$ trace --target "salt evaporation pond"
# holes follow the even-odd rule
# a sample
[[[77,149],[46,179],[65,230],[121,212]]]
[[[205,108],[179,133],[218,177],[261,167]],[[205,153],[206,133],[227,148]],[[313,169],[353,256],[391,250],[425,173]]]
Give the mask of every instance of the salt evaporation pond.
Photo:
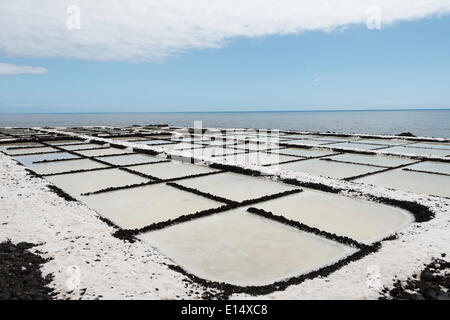
[[[59,152],[59,150],[51,147],[47,147],[43,146],[45,147],[37,147],[39,148],[32,147],[34,148],[8,149],[4,151],[9,155],[16,155],[27,154],[40,153],[49,152],[47,153],[55,152]]]
[[[115,223],[122,228],[127,229],[141,228],[154,223],[161,222],[176,218],[182,215],[192,214],[198,211],[220,207],[222,203],[174,188],[165,184],[155,184],[146,186],[103,193],[86,196],[81,197],[82,201],[102,215]]]
[[[28,165],[32,170],[39,174],[57,174],[65,172],[81,170],[88,170],[107,167],[107,166],[98,162],[89,159],[79,158],[75,157],[73,160],[48,162],[38,163]]]
[[[417,156],[428,156],[445,157],[450,155],[450,150],[444,149],[423,148],[413,147],[401,146],[398,146],[394,147],[383,149],[384,152],[405,154],[409,155],[409,154]]]
[[[32,166],[34,162],[45,161],[61,160],[66,159],[72,159],[79,158],[79,157],[70,153],[64,152],[59,152],[55,153],[49,153],[32,155],[14,156],[13,159],[14,159],[22,164],[26,166]]]
[[[347,154],[341,154],[336,156],[328,157],[333,160],[351,162],[364,164],[371,165],[389,167],[394,167],[411,163],[416,161],[408,158],[378,155]]]
[[[262,178],[254,177],[233,173],[226,172],[212,175],[188,179],[177,181],[178,184],[191,188],[197,189],[203,192],[209,193],[217,196],[235,201],[241,201],[248,200],[296,189],[296,187]]]
[[[230,211],[172,226],[162,230],[149,232],[138,236],[144,241],[155,247],[161,252],[169,257],[187,271],[203,279],[243,286],[256,285],[266,285],[278,281],[303,274],[333,263],[355,252],[355,249],[327,239],[290,227],[286,225],[247,213],[244,207]]]
[[[385,237],[394,233],[414,221],[413,216],[407,211],[390,206],[368,201],[313,190],[303,189],[303,192],[261,203],[255,204],[254,207],[265,210],[284,217],[288,219],[294,220],[327,232],[349,237],[355,240],[363,242],[371,242],[380,240]]]
[[[273,151],[273,152],[277,152],[281,154],[310,158],[313,157],[320,157],[324,156],[337,154],[337,153],[330,150],[311,149],[297,148],[285,148],[277,150]]]
[[[372,184],[378,186],[400,190],[445,197],[450,197],[450,176],[439,175],[435,174],[426,173],[409,171],[400,169],[389,171],[365,177],[356,180],[354,181]]]
[[[196,165],[188,163],[176,161],[172,161],[170,162],[165,162],[145,165],[141,165],[130,167],[132,170],[155,177],[161,179],[169,179],[183,177],[193,175],[209,173],[218,171],[204,166]]]
[[[303,172],[311,174],[334,178],[339,179],[347,178],[357,176],[368,173],[375,172],[381,169],[376,167],[366,165],[352,164],[329,161],[318,159],[311,159],[309,160],[304,160],[296,162],[292,162],[284,164],[280,164],[280,169],[289,170],[297,172]]]
[[[164,160],[163,159],[148,155],[144,154],[132,154],[128,155],[122,155],[102,157],[101,156],[101,160],[109,163],[113,165],[127,165],[143,163],[147,163],[158,162],[162,160]]]
[[[110,169],[91,171],[67,174],[63,174],[47,177],[48,180],[72,196],[78,198],[81,193],[92,192],[111,187],[117,187],[147,182],[150,180],[127,172],[119,169]]]

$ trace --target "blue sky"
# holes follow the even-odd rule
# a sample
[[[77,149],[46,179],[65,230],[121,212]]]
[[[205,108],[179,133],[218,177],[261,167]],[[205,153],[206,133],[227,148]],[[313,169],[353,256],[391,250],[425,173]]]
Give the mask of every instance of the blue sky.
[[[0,112],[6,113],[37,112],[107,112],[188,111],[309,110],[430,108],[450,108],[450,16],[443,16],[408,21],[399,21],[378,30],[369,30],[364,23],[350,25],[343,30],[339,29],[329,32],[320,30],[306,31],[296,34],[249,37],[233,37],[218,48],[201,48],[187,49],[158,61],[100,61],[67,57],[25,58],[8,54],[0,55],[0,62],[8,64],[44,67],[49,71],[43,74],[0,75]]]

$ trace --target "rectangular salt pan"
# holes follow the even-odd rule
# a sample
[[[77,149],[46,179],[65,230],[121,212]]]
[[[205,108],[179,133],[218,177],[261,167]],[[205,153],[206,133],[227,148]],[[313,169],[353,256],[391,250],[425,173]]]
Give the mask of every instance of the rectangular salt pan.
[[[355,252],[354,249],[309,233],[303,232],[283,224],[253,215],[241,208],[176,225],[157,231],[149,232],[139,236],[142,240],[147,242],[166,255],[188,272],[207,280],[243,286],[255,286],[266,285],[306,273],[331,264]]]
[[[314,157],[318,157],[337,154],[337,153],[330,150],[311,149],[301,148],[285,148],[277,150],[276,150],[272,152],[277,152],[281,154],[283,154],[302,157],[308,157],[306,158]]]
[[[111,187],[116,187],[147,182],[151,180],[123,171],[119,169],[108,169],[104,170],[100,170],[77,173],[65,174],[47,177],[45,178],[72,196],[78,198],[81,193],[91,192]]]
[[[430,148],[445,149],[450,151],[450,144],[439,143],[425,142],[423,143],[417,143],[409,145],[408,147],[415,147],[426,148]]]
[[[84,142],[81,140],[53,140],[49,141],[43,141],[46,143],[52,145],[61,145],[61,146],[65,145],[78,144]]]
[[[69,159],[73,159],[78,158],[77,156],[69,153],[64,152],[61,152],[57,153],[51,153],[35,155],[14,156],[13,158],[22,164],[26,166],[30,166],[34,163],[33,162],[54,160]]]
[[[427,162],[423,162],[412,165],[405,168],[406,169],[410,169],[423,171],[441,173],[450,175],[450,163],[443,162],[439,162],[425,161]]]
[[[390,235],[403,228],[413,221],[413,216],[406,211],[393,207],[368,201],[332,194],[305,189],[300,193],[256,204],[253,206],[293,220],[300,222],[327,232],[349,237],[355,240],[368,243],[380,240]]]
[[[240,150],[231,148],[215,147],[207,147],[203,148],[199,148],[191,150],[183,150],[183,155],[189,155],[195,157],[212,157],[226,155],[237,153],[243,153],[246,151],[244,150]]]
[[[30,165],[31,169],[40,174],[50,174],[66,172],[70,171],[85,170],[106,167],[106,165],[97,162],[89,159],[76,159],[72,160],[64,161],[59,161],[43,163],[34,164]]]
[[[245,144],[240,144],[234,145],[234,149],[235,148],[243,150],[258,151],[272,149],[277,149],[280,147],[276,144],[271,144],[259,143],[261,144],[253,143],[243,143]]]
[[[9,155],[29,154],[45,152],[57,152],[60,150],[50,147],[44,147],[40,148],[34,148],[14,149],[8,149],[4,151]]]
[[[100,160],[103,161],[107,162],[114,165],[128,165],[142,163],[159,162],[157,161],[165,160],[163,159],[152,156],[144,154],[140,154],[136,153],[137,154],[125,155],[122,156],[120,155],[108,157],[101,157]]]
[[[152,145],[169,144],[173,143],[172,141],[162,140],[143,140],[141,141],[130,141],[133,143],[139,144]]]
[[[59,146],[62,148],[66,150],[74,150],[89,149],[93,149],[102,148],[105,146],[100,144],[87,143],[85,144],[78,144]]]
[[[192,214],[196,212],[219,207],[224,204],[209,199],[162,184],[157,184],[146,186],[127,189],[82,197],[82,201],[102,215],[115,223],[119,226],[125,229],[131,229],[140,228],[154,223],[161,222],[177,218],[183,215]]]
[[[450,155],[450,150],[435,149],[429,148],[420,148],[410,147],[396,146],[398,147],[387,148],[382,150],[383,152],[394,153],[419,156],[428,156],[445,157]]]
[[[195,189],[231,200],[238,201],[253,199],[286,191],[296,189],[296,187],[262,178],[258,177],[254,177],[233,173],[226,172],[202,177],[182,180],[177,182],[178,184]]]
[[[216,172],[216,170],[203,166],[190,164],[177,161],[170,161],[172,162],[167,162],[152,164],[142,165],[130,167],[132,170],[153,176],[162,179],[169,179],[183,177],[193,175],[208,173]]]
[[[378,149],[386,146],[384,145],[365,144],[361,143],[336,143],[334,144],[328,144],[327,147],[334,148],[352,149],[357,150],[371,150]]]
[[[410,163],[416,162],[416,160],[412,160],[407,158],[395,157],[391,156],[373,155],[351,154],[343,154],[334,156],[328,158],[340,161],[352,162],[364,164],[381,166],[388,167],[394,167]]]
[[[284,162],[301,159],[298,157],[283,155],[277,153],[257,152],[249,152],[247,153],[243,153],[223,156],[215,158],[215,161],[223,161],[229,163],[244,165],[272,165]]]
[[[374,144],[382,146],[388,145],[393,146],[395,146],[411,143],[406,140],[390,139],[377,139],[371,138],[369,139],[364,139],[358,140],[358,143],[360,143]]]
[[[321,145],[328,144],[329,142],[317,140],[309,140],[305,139],[303,140],[292,140],[282,142],[291,145],[309,145],[307,146]]]
[[[441,175],[408,171],[400,169],[389,171],[365,177],[355,180],[356,181],[383,187],[395,189],[403,191],[407,191],[445,197],[450,197],[450,177]]]
[[[80,151],[75,151],[78,153],[85,156],[92,157],[107,155],[124,154],[132,152],[132,151],[125,149],[111,148],[107,148],[105,149],[96,149]]]
[[[354,177],[360,175],[377,171],[382,170],[381,168],[374,167],[366,165],[352,164],[342,163],[322,160],[320,159],[310,159],[312,160],[307,160],[282,164],[279,165],[281,169],[286,170],[290,170],[296,172],[303,172],[308,173],[313,175],[317,175],[339,179]]]

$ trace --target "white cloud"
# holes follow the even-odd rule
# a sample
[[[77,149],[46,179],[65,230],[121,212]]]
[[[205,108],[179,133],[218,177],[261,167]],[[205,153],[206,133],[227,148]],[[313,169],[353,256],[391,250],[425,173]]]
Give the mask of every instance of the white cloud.
[[[319,83],[320,79],[321,78],[318,77],[314,78],[313,82],[317,83],[318,81]]]
[[[49,73],[47,69],[42,67],[24,66],[9,64],[4,63],[0,63],[0,75],[10,75],[31,74],[44,74]]]
[[[379,6],[382,12],[381,21],[383,27],[397,21],[419,19],[432,15],[450,13],[450,0],[263,0],[121,0],[15,0],[0,2],[0,20],[2,24],[0,31],[0,55],[30,57],[58,57],[97,60],[138,61],[156,61],[170,55],[193,49],[220,47],[233,37],[256,37],[268,35],[298,33],[310,30],[338,30],[343,26],[357,23],[364,24],[367,19],[367,8],[371,5]],[[67,8],[75,3],[81,10],[81,29],[67,29]]]

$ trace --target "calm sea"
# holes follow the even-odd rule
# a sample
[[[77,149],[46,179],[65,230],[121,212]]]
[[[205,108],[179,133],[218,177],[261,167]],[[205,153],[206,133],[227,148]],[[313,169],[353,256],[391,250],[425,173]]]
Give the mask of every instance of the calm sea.
[[[101,113],[27,114],[0,114],[0,127],[7,126],[27,127],[34,126],[89,126],[98,125],[123,126],[137,124],[141,125],[150,124],[167,124],[177,126],[193,126],[195,120],[203,120],[203,127],[244,128],[267,128],[291,130],[322,131],[330,131],[344,133],[395,134],[403,132],[410,132],[416,135],[436,137],[450,137],[450,110],[413,110],[391,111],[309,111],[287,112],[221,112],[199,113]]]

